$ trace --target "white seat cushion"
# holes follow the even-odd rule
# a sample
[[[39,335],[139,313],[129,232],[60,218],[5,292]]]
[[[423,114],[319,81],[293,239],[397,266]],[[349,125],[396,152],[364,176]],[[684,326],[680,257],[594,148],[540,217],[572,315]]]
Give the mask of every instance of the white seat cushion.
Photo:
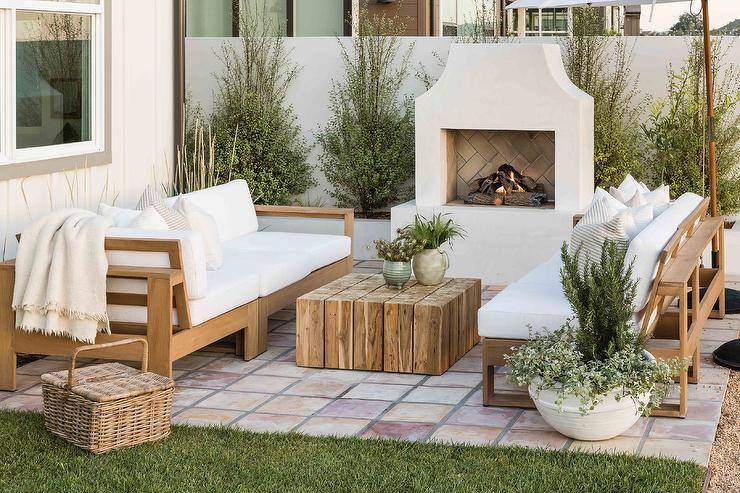
[[[250,191],[245,180],[236,180],[229,183],[185,194],[197,206],[213,217],[217,224],[220,242],[224,242],[240,236],[254,232],[258,230],[258,222]],[[164,203],[169,207],[173,207],[178,197],[165,199]]]
[[[351,247],[351,238],[344,236],[261,231],[239,237],[223,244],[223,249],[226,255],[230,252],[270,252],[274,254],[293,253],[301,253],[306,255],[309,263],[310,272],[326,266],[345,258],[350,255]]]
[[[515,283],[518,284],[556,284],[560,282],[560,271],[563,265],[560,252],[557,252],[547,261],[539,265]]]
[[[479,310],[478,317],[479,335],[483,337],[511,339],[529,339],[530,333],[530,325],[533,333],[547,333],[557,330],[570,318],[575,317],[557,279],[553,282],[542,284],[530,284],[516,283],[509,286],[496,296]]]
[[[224,263],[221,270],[228,270],[234,272],[234,275],[250,275],[255,274],[259,276],[259,297],[265,297],[302,279],[311,273],[309,256],[303,253],[260,251],[246,251],[230,250],[224,252]]]
[[[207,297],[189,301],[191,322],[194,327],[218,316],[257,299],[259,295],[259,274],[246,272],[235,265],[231,268],[208,272],[209,291]],[[108,305],[108,316],[112,321],[138,323],[147,323],[147,307]],[[173,324],[179,323],[176,311],[173,309]]]

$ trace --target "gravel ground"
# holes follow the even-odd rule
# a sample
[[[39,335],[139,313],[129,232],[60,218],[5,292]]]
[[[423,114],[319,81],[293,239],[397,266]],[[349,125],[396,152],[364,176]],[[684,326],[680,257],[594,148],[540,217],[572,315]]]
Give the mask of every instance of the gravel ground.
[[[709,489],[710,493],[740,492],[740,372],[732,372],[728,389],[722,410],[722,415],[713,447],[710,460],[710,466],[713,472]]]

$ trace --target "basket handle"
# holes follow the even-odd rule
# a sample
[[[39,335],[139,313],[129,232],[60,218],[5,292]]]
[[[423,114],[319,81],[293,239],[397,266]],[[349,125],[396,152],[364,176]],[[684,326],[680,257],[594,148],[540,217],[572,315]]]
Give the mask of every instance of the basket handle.
[[[148,347],[147,340],[142,338],[130,338],[123,340],[109,343],[81,346],[74,349],[71,355],[70,366],[68,373],[67,387],[71,388],[75,385],[74,374],[73,375],[76,365],[76,360],[79,353],[86,351],[96,350],[139,343],[142,344],[142,371],[146,373],[148,366]]]

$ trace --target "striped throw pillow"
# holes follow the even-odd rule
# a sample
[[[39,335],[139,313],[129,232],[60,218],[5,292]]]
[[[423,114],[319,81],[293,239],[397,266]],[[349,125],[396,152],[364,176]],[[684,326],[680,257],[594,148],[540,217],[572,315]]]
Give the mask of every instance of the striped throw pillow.
[[[582,218],[581,222],[585,224],[595,224],[607,222],[615,217],[620,211],[613,207],[610,201],[604,198],[594,199],[591,205]]]
[[[162,217],[170,230],[186,230],[191,229],[187,219],[179,212],[166,206],[162,201],[153,205],[154,210]]]
[[[619,215],[606,222],[590,224],[579,223],[571,232],[569,247],[569,254],[578,256],[577,258],[579,269],[583,272],[589,265],[600,261],[604,243],[608,240],[623,244],[625,248],[629,242],[629,237],[625,230],[625,219],[623,215]]]
[[[164,199],[163,194],[156,188],[150,185],[148,185],[142,194],[138,203],[136,209],[143,211],[148,207],[156,204],[160,202]]]

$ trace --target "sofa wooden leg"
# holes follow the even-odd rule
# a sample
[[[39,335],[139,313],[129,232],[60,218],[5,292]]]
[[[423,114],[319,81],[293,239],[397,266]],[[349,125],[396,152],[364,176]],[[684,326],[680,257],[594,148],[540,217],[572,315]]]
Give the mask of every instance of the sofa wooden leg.
[[[14,281],[14,271],[12,268],[4,267],[0,269],[0,390],[5,391],[16,391],[16,365],[17,361],[13,341],[15,326],[15,315],[12,309],[12,297]]]
[[[258,300],[248,304],[247,325],[243,331],[243,356],[246,361],[253,359],[263,353],[267,350],[268,324],[267,304]]]
[[[495,366],[492,364],[488,364],[484,358],[483,367],[483,381],[482,388],[483,406],[492,406],[495,398]]]
[[[149,371],[172,378],[172,288],[169,279],[159,278],[150,278],[148,282],[148,302],[147,335],[149,358]]]
[[[689,367],[688,382],[692,384],[698,384],[700,375],[700,364],[701,358],[700,353],[700,349],[697,342],[697,347],[692,357],[691,367]]]

